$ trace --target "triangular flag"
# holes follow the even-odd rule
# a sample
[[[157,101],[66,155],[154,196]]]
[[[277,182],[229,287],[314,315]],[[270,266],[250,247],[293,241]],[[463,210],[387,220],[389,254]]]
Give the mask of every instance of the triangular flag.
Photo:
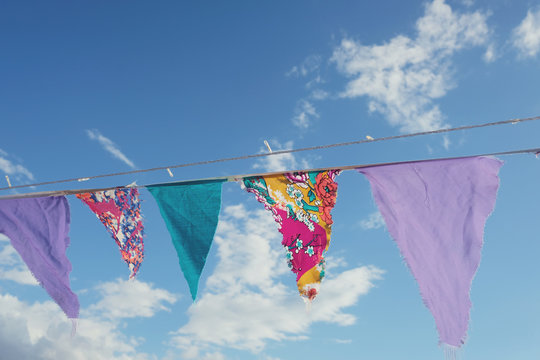
[[[77,197],[87,204],[100,220],[114,239],[120,249],[123,260],[127,263],[131,273],[130,278],[134,277],[138,271],[144,257],[143,228],[138,189],[128,187],[90,193],[76,194]]]
[[[282,245],[285,249],[289,267],[297,276],[297,286],[302,297],[309,301],[313,300],[318,293],[321,280],[325,274],[325,262],[323,254],[328,248],[330,242],[331,228],[333,221],[330,213],[336,203],[337,187],[335,176],[339,174],[340,170],[330,170],[326,171],[300,172],[243,178],[243,185],[248,192],[254,193],[258,201],[264,204],[265,208],[271,211],[283,237]]]
[[[69,282],[69,274],[72,269],[71,264],[66,255],[66,250],[70,242],[68,235],[70,220],[69,204],[64,196],[0,200],[0,233],[5,234],[10,240],[12,245],[20,255],[22,259],[27,265],[30,271],[51,297],[62,309],[68,317],[74,319],[78,317],[79,309],[79,302],[77,297],[71,290]]]
[[[222,183],[226,180],[217,180],[191,183],[152,185],[147,187],[158,203],[160,211],[168,229],[177,252],[181,268],[188,283],[193,301],[197,297],[198,283],[216,230],[221,204],[221,193]]]
[[[477,270],[481,257],[484,227],[487,218],[493,210],[499,183],[498,172],[502,162],[493,158],[475,157],[445,160],[438,160],[361,168],[357,170],[366,175],[371,185],[374,198],[390,232],[417,282],[425,304],[433,314],[441,342],[455,349],[465,342],[471,304],[469,294],[472,280]]]

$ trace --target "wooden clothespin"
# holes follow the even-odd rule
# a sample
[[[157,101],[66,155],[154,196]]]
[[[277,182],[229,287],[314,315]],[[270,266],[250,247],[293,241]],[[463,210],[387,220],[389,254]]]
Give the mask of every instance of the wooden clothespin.
[[[268,142],[266,141],[268,140],[264,140],[264,143],[268,149],[271,154],[273,152]]]

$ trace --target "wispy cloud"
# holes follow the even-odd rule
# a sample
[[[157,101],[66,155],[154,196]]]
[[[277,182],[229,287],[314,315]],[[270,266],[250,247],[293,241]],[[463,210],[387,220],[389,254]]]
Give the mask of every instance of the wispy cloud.
[[[313,120],[319,118],[319,115],[316,110],[313,104],[307,100],[303,99],[298,102],[297,107],[295,111],[295,115],[292,120],[293,124],[298,128],[305,129],[309,128]],[[319,94],[322,95],[322,93]]]
[[[446,136],[443,136],[443,147],[447,150],[449,150],[451,143],[451,142],[448,136],[444,135]]]
[[[385,226],[385,223],[383,218],[379,211],[375,211],[369,215],[367,219],[364,219],[360,221],[360,225],[363,229],[368,230],[377,229],[381,228]]]
[[[350,339],[334,339],[335,342],[339,344],[348,344],[352,343],[352,340]]]
[[[317,100],[323,100],[328,98],[330,94],[326,91],[321,89],[317,89],[313,90],[310,96],[312,99]]]
[[[317,73],[319,69],[322,60],[321,56],[317,55],[309,55],[300,65],[294,66],[285,74],[288,77],[304,77],[308,76],[313,73]]]
[[[253,167],[255,169],[262,169],[269,172],[288,170],[293,170],[309,168],[309,163],[305,160],[298,160],[293,153],[286,153],[284,154],[275,155],[264,157],[256,162]],[[293,141],[288,141],[283,144],[275,140],[270,140],[269,143],[273,151],[288,150],[293,148]],[[261,153],[269,152],[267,148],[260,148]]]
[[[34,181],[34,176],[27,168],[20,164],[18,164],[18,161],[12,157],[4,150],[0,149],[0,170],[10,177],[14,177],[16,180],[23,181]]]
[[[535,57],[540,50],[540,8],[535,11],[529,10],[526,16],[518,26],[512,31],[512,45],[518,49],[519,53],[522,57]]]
[[[444,116],[434,100],[443,96],[454,86],[451,57],[458,51],[466,47],[486,44],[490,36],[490,31],[486,22],[488,15],[479,11],[460,14],[454,11],[442,0],[436,0],[426,5],[425,14],[416,22],[416,37],[412,38],[400,34],[384,44],[366,45],[346,37],[335,50],[331,59],[336,65],[339,71],[351,78],[341,96],[351,98],[366,96],[369,100],[369,110],[379,112],[385,115],[391,125],[398,126],[402,132],[424,131],[445,127]]]
[[[490,43],[487,47],[485,52],[483,56],[484,61],[487,63],[491,63],[495,61],[497,59],[498,55],[496,51],[495,45],[494,43]]]
[[[313,303],[311,313],[307,314],[294,284],[294,278],[283,259],[284,254],[279,233],[270,213],[264,210],[249,211],[242,204],[224,208],[214,242],[217,247],[218,262],[214,272],[208,279],[201,297],[188,311],[189,321],[174,334],[172,342],[183,351],[183,358],[201,358],[205,352],[223,348],[234,348],[256,353],[262,351],[268,341],[295,341],[307,339],[309,325],[319,322],[332,323],[343,326],[352,324],[357,320],[353,314],[345,312],[346,308],[355,304],[361,296],[368,293],[376,280],[381,279],[382,271],[374,267],[366,266],[348,269],[335,277],[331,270],[321,287],[321,292]]]
[[[306,82],[305,86],[310,92],[310,94],[297,102],[292,121],[293,125],[301,129],[306,129],[310,127],[314,119],[320,118],[312,102],[313,100],[318,101],[323,100],[329,97],[329,93],[326,91],[316,87],[324,82],[320,74],[320,66],[322,61],[322,57],[318,55],[309,55],[299,66],[295,66],[285,74],[289,77],[299,78]]]
[[[102,146],[102,148],[121,161],[133,169],[136,168],[135,164],[123,153],[121,151],[117,145],[113,141],[108,138],[104,136],[96,129],[86,130],[87,134],[90,139],[95,140]]]

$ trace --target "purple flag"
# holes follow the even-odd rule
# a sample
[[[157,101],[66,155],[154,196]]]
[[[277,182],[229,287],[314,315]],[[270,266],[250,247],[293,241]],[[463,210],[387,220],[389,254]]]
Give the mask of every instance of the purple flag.
[[[69,274],[71,270],[71,264],[66,256],[66,250],[70,241],[68,236],[70,220],[69,204],[64,196],[29,198],[22,199],[0,200],[0,232],[9,237],[12,245],[17,251],[34,276],[66,314],[70,318],[78,318],[79,304],[77,296],[71,291],[69,283]]]
[[[471,304],[469,295],[471,283],[480,262],[485,221],[494,208],[499,181],[498,172],[502,162],[493,158],[475,157],[456,159],[418,162],[363,168],[358,169],[370,182],[374,198],[390,232],[417,282],[425,304],[433,314],[440,338],[440,342],[458,348],[465,341]]]

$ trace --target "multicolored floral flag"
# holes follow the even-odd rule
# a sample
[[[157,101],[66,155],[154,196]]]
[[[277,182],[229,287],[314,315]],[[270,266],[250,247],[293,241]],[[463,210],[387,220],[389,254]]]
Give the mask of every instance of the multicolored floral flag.
[[[285,248],[288,265],[297,276],[297,286],[302,297],[309,301],[313,300],[318,293],[321,280],[325,274],[325,266],[324,253],[328,248],[330,242],[331,228],[333,221],[330,213],[336,203],[337,191],[337,184],[334,178],[340,173],[338,170],[299,172],[259,177],[243,178],[243,185],[247,191],[254,194],[259,202],[263,203],[266,209],[271,211],[280,231],[283,235],[282,244]]]
[[[68,236],[70,221],[69,205],[65,196],[53,196],[49,197],[0,200],[0,232],[9,238],[12,245],[27,265],[30,271],[51,297],[62,309],[68,317],[74,319],[78,317],[79,311],[79,302],[77,297],[71,290],[69,282],[69,275],[72,269],[71,264],[66,255],[66,251],[70,241]]]
[[[417,282],[425,304],[434,316],[441,343],[448,345],[446,349],[451,355],[465,341],[471,304],[469,294],[472,280],[480,263],[485,221],[494,208],[499,181],[498,172],[503,162],[493,158],[475,157],[445,160],[438,160],[361,168],[357,170],[367,176],[371,185],[374,198],[390,232]]]
[[[138,189],[133,187],[128,187],[90,193],[76,194],[76,196],[89,206],[89,207],[97,216],[114,239],[120,249],[123,260],[127,263],[130,270],[130,278],[133,278],[137,273],[144,257],[143,230],[142,217],[140,209],[139,194]]]
[[[198,292],[198,283],[210,249],[216,229],[221,205],[221,193],[222,183],[226,180],[213,180],[207,181],[163,184],[147,186],[147,188],[156,200],[163,218],[169,231],[178,256],[181,268],[188,283],[193,300],[195,300]]]

